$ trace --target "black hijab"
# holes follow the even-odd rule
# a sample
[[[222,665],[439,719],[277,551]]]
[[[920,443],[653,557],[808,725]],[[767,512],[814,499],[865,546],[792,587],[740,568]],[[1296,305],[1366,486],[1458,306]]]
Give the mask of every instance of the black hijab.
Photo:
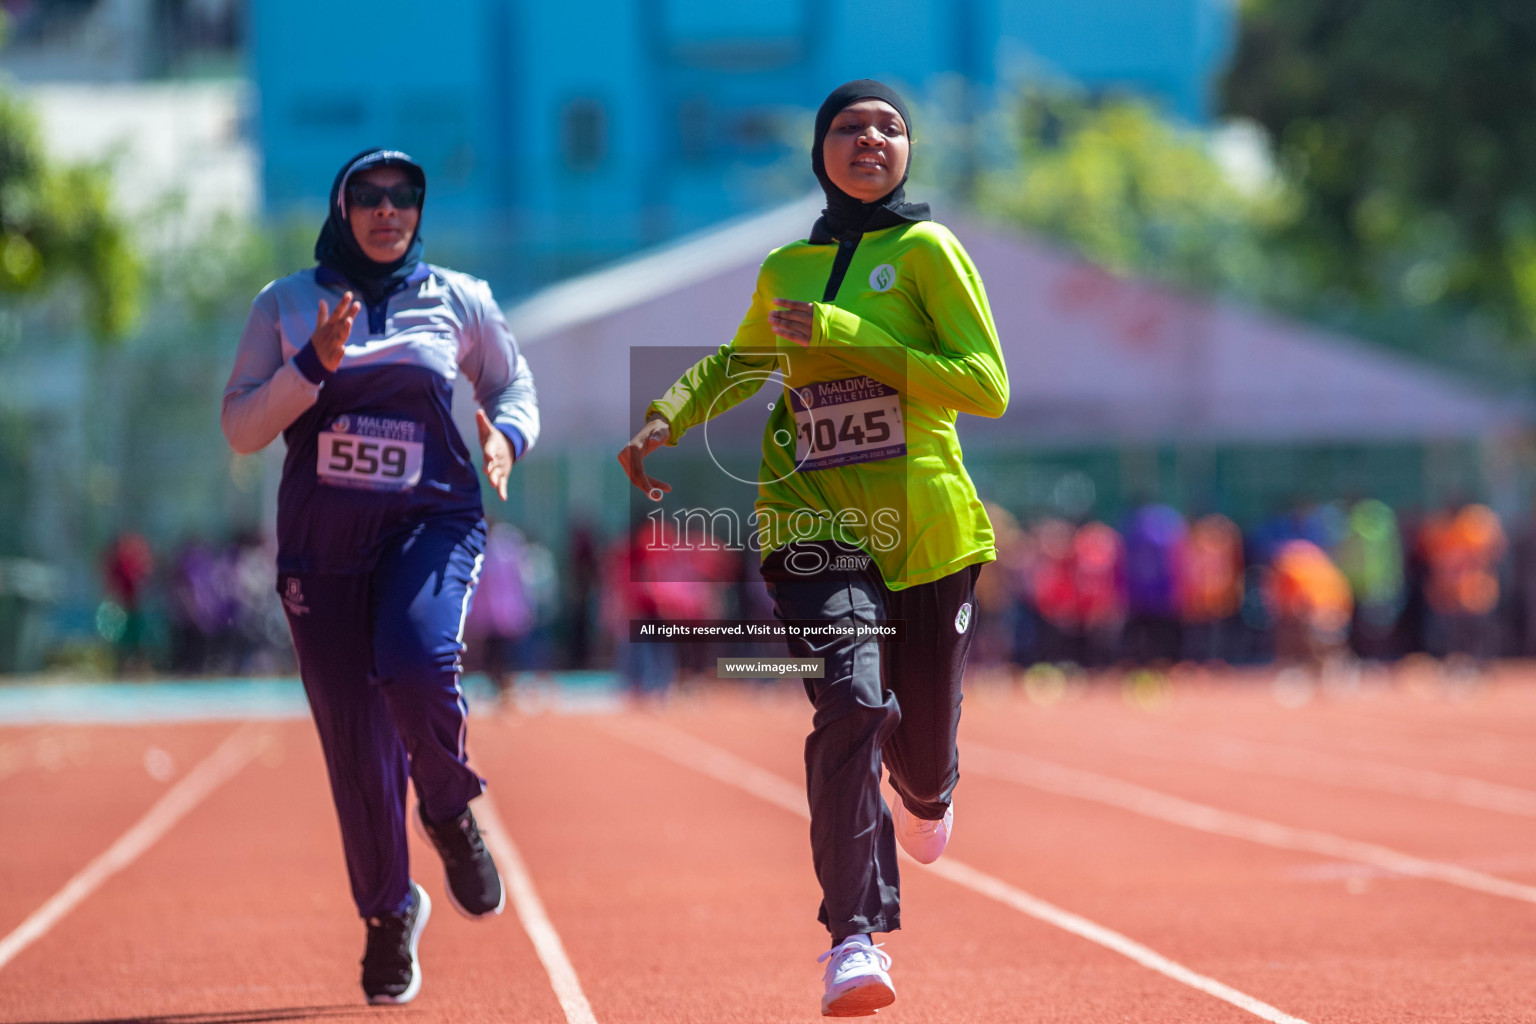
[[[369,258],[358,244],[348,221],[345,191],[350,178],[360,171],[379,166],[394,166],[402,168],[410,180],[422,190],[423,206],[426,185],[424,171],[410,156],[400,151],[374,148],[358,154],[349,160],[338,173],[331,188],[328,215],[316,242],[314,256],[318,263],[342,275],[360,290],[363,300],[370,306],[378,304],[404,282],[416,269],[422,257],[423,249],[419,223],[406,252],[397,260],[381,264]]]
[[[826,174],[823,149],[826,136],[836,115],[847,106],[862,99],[877,99],[890,104],[900,115],[911,138],[911,120],[902,98],[891,88],[875,80],[863,79],[848,82],[834,89],[817,112],[812,150],[812,168],[826,195],[827,205],[813,227],[810,240],[814,244],[829,244],[835,240],[909,222],[930,220],[930,212],[927,203],[906,203],[903,187],[907,179],[907,173],[892,191],[874,202],[866,203],[848,194],[836,186]]]

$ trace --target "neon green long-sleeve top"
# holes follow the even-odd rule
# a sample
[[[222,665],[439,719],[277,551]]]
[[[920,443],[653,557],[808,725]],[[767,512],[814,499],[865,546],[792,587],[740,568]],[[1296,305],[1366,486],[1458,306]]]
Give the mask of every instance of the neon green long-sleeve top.
[[[761,266],[751,306],[731,342],[692,366],[648,411],[667,417],[673,446],[693,427],[756,394],[775,371],[783,375],[784,391],[766,423],[754,526],[764,555],[794,540],[838,540],[857,545],[872,557],[888,587],[897,590],[926,583],[996,557],[992,527],[964,465],[955,423],[958,412],[997,418],[1008,406],[1008,378],[983,284],[963,247],[947,228],[932,222],[917,222],[870,232],[858,244],[833,302],[821,301],[839,247],[798,241],[771,252]],[[777,337],[768,325],[775,298],[814,302],[813,333],[808,348]]]

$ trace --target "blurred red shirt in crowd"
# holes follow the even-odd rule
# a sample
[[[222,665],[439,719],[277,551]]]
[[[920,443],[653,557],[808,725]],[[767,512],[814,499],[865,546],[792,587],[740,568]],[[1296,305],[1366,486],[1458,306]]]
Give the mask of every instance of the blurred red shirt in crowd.
[[[1468,504],[1453,513],[1441,513],[1430,517],[1421,530],[1419,544],[1428,573],[1426,594],[1432,608],[1442,614],[1455,616],[1480,615],[1490,612],[1497,606],[1500,594],[1497,567],[1507,548],[1507,539],[1498,515],[1485,505]]]

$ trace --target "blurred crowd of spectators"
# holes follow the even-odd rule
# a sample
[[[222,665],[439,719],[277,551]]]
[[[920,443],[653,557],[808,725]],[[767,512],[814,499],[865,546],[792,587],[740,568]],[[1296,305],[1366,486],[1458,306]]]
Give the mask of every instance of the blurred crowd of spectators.
[[[984,661],[1070,662],[1087,667],[1191,661],[1319,663],[1333,657],[1392,659],[1415,653],[1476,659],[1536,653],[1536,554],[1529,531],[1512,550],[1501,518],[1484,504],[1458,504],[1417,520],[1404,520],[1380,500],[1303,506],[1260,522],[1246,533],[1227,517],[1213,514],[1190,520],[1169,505],[1142,504],[1116,525],[1046,518],[1024,526],[1002,509],[991,509],[999,537],[999,563],[983,574],[978,596],[983,631],[976,656]]]
[[[189,537],[167,556],[158,559],[145,537],[129,532],[118,535],[102,555],[103,598],[95,614],[95,630],[111,649],[111,668],[115,673],[140,674],[155,672],[204,676],[269,675],[294,671],[295,663],[282,609],[275,590],[275,549],[255,533],[240,534],[220,544]]]
[[[1536,531],[1524,529],[1512,540],[1500,517],[1483,504],[1457,504],[1423,517],[1401,517],[1383,502],[1369,499],[1298,507],[1243,529],[1221,514],[1188,518],[1170,505],[1145,503],[1116,523],[1043,518],[1023,524],[1002,508],[989,508],[998,536],[999,561],[985,568],[978,583],[979,618],[971,662],[977,665],[1072,663],[1086,668],[1195,662],[1318,664],[1337,657],[1389,660],[1415,653],[1472,658],[1536,655]],[[504,690],[518,672],[615,668],[636,693],[662,692],[681,674],[711,671],[715,655],[737,653],[710,644],[630,643],[630,621],[661,619],[770,619],[772,607],[754,568],[756,553],[679,548],[660,521],[643,520],[631,533],[606,539],[584,524],[570,526],[563,560],[510,524],[496,523],[489,534],[481,579],[466,625],[466,669],[484,672]],[[143,537],[124,533],[102,555],[104,596],[95,625],[114,653],[117,672],[160,671],[200,676],[291,672],[293,661],[280,604],[275,596],[273,551],[254,533],[216,545],[191,538],[158,560]]]

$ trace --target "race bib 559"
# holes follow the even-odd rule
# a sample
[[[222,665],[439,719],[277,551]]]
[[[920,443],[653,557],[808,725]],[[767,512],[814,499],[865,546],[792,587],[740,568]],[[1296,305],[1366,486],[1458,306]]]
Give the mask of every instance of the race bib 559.
[[[317,472],[320,483],[333,486],[389,491],[404,491],[413,488],[421,479],[426,428],[424,424],[375,416],[345,414],[335,418],[326,430],[319,434]]]

